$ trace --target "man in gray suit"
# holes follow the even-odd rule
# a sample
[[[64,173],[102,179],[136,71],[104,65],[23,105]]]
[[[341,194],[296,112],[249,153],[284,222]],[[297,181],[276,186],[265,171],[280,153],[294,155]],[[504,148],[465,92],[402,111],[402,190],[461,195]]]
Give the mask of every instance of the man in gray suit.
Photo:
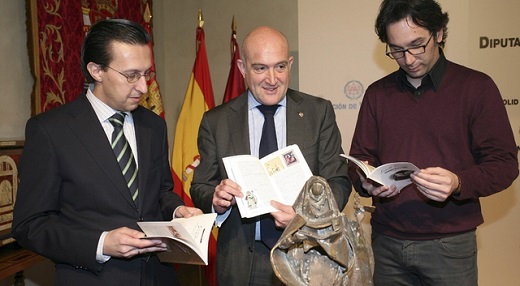
[[[334,111],[330,101],[299,92],[288,88],[293,57],[289,55],[288,42],[284,35],[277,30],[267,27],[260,27],[251,31],[244,40],[242,47],[243,57],[238,62],[239,68],[244,77],[249,90],[237,98],[205,113],[199,129],[198,144],[201,163],[195,170],[190,192],[195,205],[207,213],[214,212],[218,213],[217,224],[220,228],[217,243],[217,277],[219,285],[277,285],[281,284],[274,274],[269,259],[270,247],[261,242],[258,219],[242,219],[237,208],[235,198],[244,196],[239,185],[228,178],[222,161],[222,157],[244,154],[258,155],[264,117],[258,107],[262,105],[268,106],[279,105],[274,116],[278,149],[296,143],[300,148],[313,174],[324,177],[329,183],[334,193],[337,204],[341,210],[347,201],[351,191],[351,184],[347,176],[347,166],[339,155],[342,151],[340,133],[336,123]],[[273,201],[272,205],[280,211],[268,215],[279,230],[283,230],[295,215],[292,206]]]
[[[56,285],[179,285],[173,268],[161,264],[154,252],[166,250],[166,245],[159,239],[142,239],[145,235],[138,228],[137,221],[170,220],[174,217],[186,217],[202,213],[199,209],[186,207],[179,196],[172,192],[173,184],[168,157],[166,126],[164,120],[149,110],[138,105],[142,95],[147,92],[147,82],[152,76],[152,57],[149,45],[150,37],[140,25],[126,20],[102,20],[92,26],[84,41],[81,56],[83,72],[90,86],[86,93],[74,101],[31,118],[26,125],[26,141],[20,164],[20,183],[14,210],[13,236],[21,245],[50,259],[56,264]],[[111,124],[111,117],[118,112],[121,116],[123,134],[119,133],[118,141],[124,138],[131,151],[121,153],[128,154],[135,177],[127,182],[119,163],[111,144],[116,141],[111,136],[116,127]],[[136,191],[132,185],[135,181],[137,186]]]

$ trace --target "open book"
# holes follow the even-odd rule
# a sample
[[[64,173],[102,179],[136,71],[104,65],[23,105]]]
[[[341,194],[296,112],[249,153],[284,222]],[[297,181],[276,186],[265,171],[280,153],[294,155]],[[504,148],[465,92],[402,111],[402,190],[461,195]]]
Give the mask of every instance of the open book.
[[[139,226],[147,236],[143,239],[152,238],[161,238],[168,246],[168,250],[157,254],[162,262],[166,262],[186,264],[208,265],[208,242],[217,213],[206,214],[185,218],[177,218],[170,221],[160,221],[138,222]]]
[[[306,161],[297,145],[291,145],[274,152],[261,159],[259,159],[251,155],[241,155],[226,157],[222,159],[229,178],[241,186],[243,197],[235,199],[242,218],[249,218],[258,216],[266,213],[278,211],[270,205],[270,200],[275,200],[287,205],[292,205],[296,199],[305,183],[313,175]]]
[[[395,185],[399,191],[403,188],[411,183],[410,174],[420,169],[410,162],[397,162],[384,164],[376,168],[361,161],[349,155],[341,154],[340,156],[344,157],[349,161],[357,165],[362,172],[363,172],[365,177],[375,182],[385,186],[390,186]]]

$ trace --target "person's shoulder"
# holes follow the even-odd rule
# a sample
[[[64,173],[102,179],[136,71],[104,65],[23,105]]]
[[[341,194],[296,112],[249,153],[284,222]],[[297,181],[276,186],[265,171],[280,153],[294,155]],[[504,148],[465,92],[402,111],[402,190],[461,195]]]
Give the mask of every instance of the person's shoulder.
[[[399,70],[397,70],[383,77],[378,79],[370,84],[367,88],[367,89],[374,90],[383,89],[385,90],[391,87],[393,87],[397,86],[398,78],[399,74]]]
[[[151,124],[165,124],[165,120],[161,116],[157,114],[153,111],[147,108],[140,105],[137,108],[131,112],[133,117],[134,117],[134,120],[140,120],[144,122],[148,122]]]
[[[287,94],[288,99],[294,101],[298,103],[305,102],[310,102],[314,104],[325,104],[329,102],[330,102],[330,100],[314,95],[300,91],[292,89],[288,89],[286,94]]]
[[[369,84],[365,90],[363,97],[363,101],[381,97],[382,96],[387,97],[395,92],[400,90],[398,82],[398,77],[399,73],[396,71],[381,78]]]
[[[40,113],[30,118],[33,120],[44,122],[59,122],[64,123],[68,122],[67,118],[74,117],[83,112],[85,112],[86,108],[85,101],[87,101],[86,96],[82,95],[77,98],[69,102],[60,105],[46,111]]]
[[[243,109],[245,105],[247,108],[247,97],[248,99],[247,91],[239,96],[219,105],[205,112],[206,117],[207,116],[220,116],[226,114],[230,112],[237,112]]]
[[[477,70],[451,61],[447,61],[446,75],[451,76],[449,77],[454,76],[466,78],[472,78],[476,80],[487,80],[492,78],[487,74],[482,71]]]

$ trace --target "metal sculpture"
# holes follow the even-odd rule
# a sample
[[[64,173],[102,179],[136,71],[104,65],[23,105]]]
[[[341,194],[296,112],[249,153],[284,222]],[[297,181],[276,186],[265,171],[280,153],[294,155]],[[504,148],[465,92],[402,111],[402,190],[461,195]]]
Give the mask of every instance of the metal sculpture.
[[[284,284],[292,286],[341,285],[347,286],[354,285],[373,285],[372,279],[373,271],[373,256],[370,244],[366,239],[360,223],[363,217],[364,208],[359,206],[359,200],[355,205],[355,220],[350,220],[345,213],[339,211],[332,192],[326,180],[322,177],[314,176],[307,181],[300,194],[293,205],[296,215],[286,228],[281,237],[271,251],[271,263],[275,273]]]

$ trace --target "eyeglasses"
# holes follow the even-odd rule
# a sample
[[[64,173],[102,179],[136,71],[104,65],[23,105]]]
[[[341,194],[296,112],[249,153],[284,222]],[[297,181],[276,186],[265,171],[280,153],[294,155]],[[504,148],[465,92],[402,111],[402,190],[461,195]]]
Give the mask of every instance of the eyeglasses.
[[[123,73],[115,69],[110,67],[111,66],[105,66],[108,68],[120,74],[126,78],[129,83],[134,83],[138,81],[143,75],[146,81],[148,81],[155,76],[155,72],[151,71],[146,72],[148,73],[141,74],[137,72],[135,72],[128,74]]]
[[[431,40],[433,36],[433,34],[431,34],[431,35],[427,42],[423,45],[413,47],[402,50],[390,51],[388,51],[388,44],[386,47],[386,53],[385,53],[389,58],[394,59],[399,59],[404,57],[405,56],[405,52],[407,52],[412,55],[417,55],[425,53],[425,50]]]

